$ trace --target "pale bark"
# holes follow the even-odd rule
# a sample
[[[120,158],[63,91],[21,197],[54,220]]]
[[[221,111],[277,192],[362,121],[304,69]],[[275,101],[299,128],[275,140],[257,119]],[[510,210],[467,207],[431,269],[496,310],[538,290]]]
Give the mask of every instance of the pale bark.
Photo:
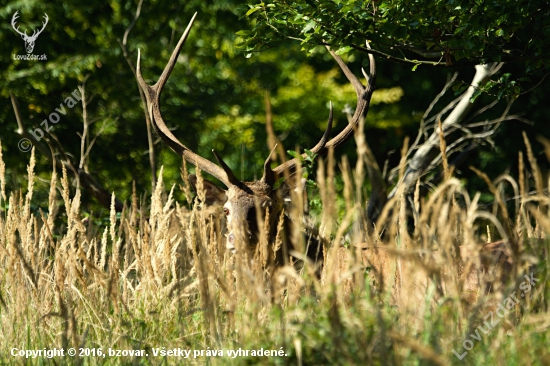
[[[439,153],[439,129],[436,127],[429,137],[416,151],[411,158],[409,158],[406,170],[402,179],[389,194],[388,198],[392,198],[401,187],[404,192],[409,192],[415,184],[418,179],[425,173],[425,170],[433,159],[435,154]],[[476,90],[485,85],[488,80],[501,68],[502,63],[494,63],[492,64],[475,66],[476,73],[471,84],[468,88],[462,95],[459,101],[452,111],[442,123],[443,131],[452,126],[460,124],[471,110],[474,104],[469,101]]]

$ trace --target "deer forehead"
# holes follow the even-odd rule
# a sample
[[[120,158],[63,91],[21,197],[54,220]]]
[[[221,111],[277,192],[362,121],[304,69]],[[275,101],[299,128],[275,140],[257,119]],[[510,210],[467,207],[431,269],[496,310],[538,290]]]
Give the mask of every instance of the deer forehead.
[[[226,191],[227,199],[223,207],[229,210],[228,218],[228,222],[231,222],[232,218],[236,216],[242,216],[243,220],[247,218],[249,211],[257,206],[263,209],[271,205],[271,199],[268,193],[269,193],[267,189],[263,189],[253,182],[246,185],[251,189],[252,193],[247,192],[237,187],[231,187]]]
[[[252,194],[245,191],[236,187],[232,187],[227,190],[227,200],[226,205],[229,205],[234,208],[247,208],[249,209],[255,206],[257,202],[261,206],[265,206],[266,202],[271,201],[268,193],[262,190],[256,190],[252,189]]]

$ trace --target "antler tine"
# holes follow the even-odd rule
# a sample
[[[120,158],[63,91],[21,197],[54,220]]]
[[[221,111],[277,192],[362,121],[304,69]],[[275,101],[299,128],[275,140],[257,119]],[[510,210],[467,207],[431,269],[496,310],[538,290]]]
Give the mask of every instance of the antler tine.
[[[39,30],[34,30],[32,36],[28,38],[35,39],[43,32],[43,31],[48,23],[49,18],[48,17],[46,13],[45,14],[44,19],[45,17],[45,22],[43,22],[42,28]]]
[[[311,150],[312,153],[317,154],[322,153],[324,150],[331,133],[333,121],[333,109],[332,102],[330,102],[329,112],[329,116],[326,129],[320,141]],[[280,174],[286,170],[291,170],[295,168],[297,164],[297,160],[298,159],[294,158],[276,167],[276,168],[271,171],[276,174]],[[304,152],[301,157],[305,158],[307,156]],[[265,165],[264,167],[264,176],[265,174]]]
[[[333,57],[340,67],[354,88],[356,92],[358,98],[365,89],[365,88],[361,82],[349,68],[339,55],[336,54],[331,48],[327,46],[327,49]],[[369,58],[372,66],[373,62],[372,57],[369,53]]]
[[[13,15],[11,23],[12,27],[16,32],[22,36],[25,35],[26,37],[26,30],[24,34],[20,31],[19,30],[19,26],[16,27],[16,20],[19,18],[18,11],[15,11],[17,12]]]
[[[329,139],[333,124],[333,105],[331,100],[329,103],[329,115],[327,125],[327,127],[321,139],[316,146],[312,149],[310,150],[314,153],[319,153],[325,148],[326,144]]]
[[[188,25],[179,41],[174,50],[164,70],[155,86],[158,86],[159,90],[159,97],[162,90],[175,65],[178,56],[182,47],[187,39],[190,32],[195,19],[197,15],[197,11],[191,19]]]
[[[212,162],[196,154],[181,143],[172,133],[165,124],[160,111],[160,96],[163,88],[170,74],[173,69],[180,51],[189,34],[197,13],[195,13],[175,48],[165,68],[158,81],[152,86],[148,85],[143,78],[141,71],[141,66],[140,51],[138,50],[136,73],[137,80],[146,97],[147,105],[147,111],[155,129],[163,141],[174,151],[181,156],[188,162],[194,165],[215,177],[228,187],[235,185],[236,179],[232,173],[229,176],[226,171]]]
[[[41,31],[40,29],[40,34],[43,31],[48,23],[49,19],[48,15],[45,13],[44,17],[43,17],[45,21],[44,23],[43,21],[43,25]]]
[[[276,149],[277,148],[277,144],[275,144],[269,155],[265,161],[264,164],[264,173],[261,179],[261,181],[265,183],[271,187],[275,184],[276,178],[275,173],[271,167],[270,165],[271,163],[271,157]]]
[[[355,76],[343,61],[333,50],[329,49],[329,51],[340,67],[352,85],[353,85],[357,95],[357,105],[351,121],[346,128],[328,142],[325,147],[326,149],[335,148],[349,139],[358,125],[366,116],[368,112],[372,95],[375,89],[376,77],[376,65],[374,57],[371,53],[368,54],[369,60],[369,74],[367,87],[364,87],[357,77]],[[371,48],[367,40],[366,43],[366,47],[370,50]]]
[[[250,189],[246,185],[236,178],[234,174],[230,168],[223,160],[219,154],[213,149],[212,150],[212,151],[215,157],[219,164],[222,168],[227,176],[229,182],[234,185],[249,193],[252,193]]]

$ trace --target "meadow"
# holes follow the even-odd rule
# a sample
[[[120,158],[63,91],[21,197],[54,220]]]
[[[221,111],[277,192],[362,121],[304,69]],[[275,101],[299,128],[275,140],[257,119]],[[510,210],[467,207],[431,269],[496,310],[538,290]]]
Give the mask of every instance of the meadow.
[[[161,169],[155,191],[148,196],[135,191],[121,214],[115,212],[114,205],[108,218],[85,214],[81,206],[81,192],[71,184],[64,166],[52,171],[48,202],[33,202],[36,175],[34,151],[28,163],[28,186],[6,193],[6,170],[0,154],[0,364],[153,365],[168,364],[211,365],[240,364],[293,365],[445,365],[458,364],[515,365],[550,365],[549,335],[550,313],[548,298],[550,291],[549,265],[550,201],[544,180],[528,147],[525,164],[521,155],[519,172],[494,179],[478,174],[488,182],[486,194],[494,196],[494,205],[482,206],[479,193],[471,197],[460,181],[449,173],[444,181],[423,198],[418,188],[409,200],[402,191],[391,200],[379,221],[386,225],[372,229],[361,219],[366,195],[363,181],[365,173],[364,158],[353,169],[345,159],[336,163],[331,155],[319,164],[316,176],[317,208],[314,217],[324,248],[325,266],[321,271],[316,263],[306,262],[301,268],[290,265],[275,269],[264,264],[265,241],[252,256],[244,252],[230,253],[225,249],[224,220],[220,211],[203,207],[199,200],[192,200],[189,186],[181,182],[163,182]],[[491,295],[479,293],[474,306],[465,306],[460,290],[462,279],[455,250],[458,244],[474,246],[508,237],[518,252],[508,284],[494,287]],[[413,261],[413,268],[434,274],[426,292],[410,298],[408,306],[397,306],[391,302],[391,294],[375,284],[372,268],[361,263],[357,254],[361,243],[394,248],[397,267],[401,261]],[[423,251],[438,251],[441,260],[427,270],[423,262],[410,259]],[[303,194],[297,193],[290,214],[301,223]],[[514,294],[517,300],[511,309],[488,310],[487,303],[502,304]],[[289,235],[303,248],[309,242],[302,226]],[[352,259],[343,264],[334,259],[337,248],[348,248]],[[441,270],[446,272],[450,291],[438,294]],[[189,202],[177,202],[174,197],[177,190],[185,192]],[[401,288],[411,288],[411,278],[402,278]],[[72,348],[77,355],[67,355]]]

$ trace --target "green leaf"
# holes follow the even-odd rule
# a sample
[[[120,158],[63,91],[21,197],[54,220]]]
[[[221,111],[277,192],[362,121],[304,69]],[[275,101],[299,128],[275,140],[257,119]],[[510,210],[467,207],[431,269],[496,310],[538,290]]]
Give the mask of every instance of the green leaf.
[[[303,161],[303,158],[300,153],[297,152],[292,150],[288,150],[287,153],[294,158],[297,158]]]
[[[260,7],[254,7],[247,11],[248,12],[244,15],[248,17],[249,16],[255,12],[263,8]]]
[[[235,34],[239,36],[249,36],[251,33],[251,31],[247,30],[241,30],[235,33]]]
[[[318,155],[318,154],[312,152],[311,150],[305,149],[304,151],[306,155],[305,161],[306,160],[308,162],[313,163]]]
[[[345,46],[340,48],[334,52],[338,55],[344,54],[349,52],[352,48],[351,46]]]
[[[480,89],[476,89],[474,92],[474,93],[470,99],[470,103],[474,103],[478,96],[482,94],[482,90]]]
[[[310,30],[314,28],[316,26],[316,22],[312,20],[313,21],[309,21],[304,28],[303,27],[302,33],[306,33]]]

